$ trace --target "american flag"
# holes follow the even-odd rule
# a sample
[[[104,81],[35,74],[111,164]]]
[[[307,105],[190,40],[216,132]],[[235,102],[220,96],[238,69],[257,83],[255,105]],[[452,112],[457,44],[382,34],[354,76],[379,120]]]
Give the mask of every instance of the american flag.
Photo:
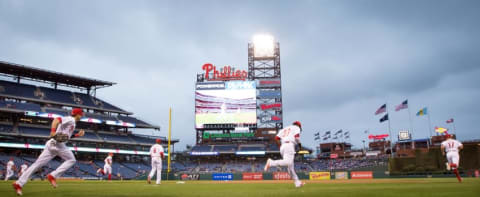
[[[408,100],[403,101],[399,106],[398,104],[395,108],[395,111],[400,111],[400,110],[408,108]]]
[[[455,122],[454,121],[454,119],[452,118],[446,121],[447,124]]]
[[[375,113],[375,115],[376,115],[386,112],[386,104],[384,104],[378,109],[377,110]]]

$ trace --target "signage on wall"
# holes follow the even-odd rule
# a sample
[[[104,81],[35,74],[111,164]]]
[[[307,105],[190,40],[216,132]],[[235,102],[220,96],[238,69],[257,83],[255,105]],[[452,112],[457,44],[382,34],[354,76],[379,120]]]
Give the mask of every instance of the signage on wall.
[[[281,122],[282,118],[281,120],[281,117],[274,115],[270,116],[265,116],[261,117],[260,121],[264,123],[277,123]]]
[[[398,138],[400,141],[409,140],[411,139],[411,135],[410,135],[409,131],[399,131]]]
[[[246,80],[247,76],[248,76],[248,72],[244,70],[237,70],[233,67],[229,66],[225,66],[222,68],[217,69],[217,67],[210,63],[205,63],[202,67],[202,68],[205,72],[204,77],[207,81],[219,81],[240,80]]]

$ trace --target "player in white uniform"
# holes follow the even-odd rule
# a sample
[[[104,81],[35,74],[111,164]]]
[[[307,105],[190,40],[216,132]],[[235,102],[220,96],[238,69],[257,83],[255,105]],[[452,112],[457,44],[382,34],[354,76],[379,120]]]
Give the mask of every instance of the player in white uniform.
[[[460,142],[452,138],[451,134],[446,134],[447,140],[443,141],[441,144],[441,150],[443,155],[447,154],[446,155],[448,162],[447,168],[448,170],[452,170],[456,176],[459,182],[463,181],[462,180],[460,175],[458,171],[460,155],[459,157],[459,150],[463,149],[463,144]]]
[[[51,139],[46,142],[44,150],[42,152],[35,162],[23,173],[19,180],[13,183],[12,185],[16,191],[17,195],[22,195],[22,187],[25,185],[32,174],[45,165],[55,157],[57,156],[61,157],[64,161],[56,170],[47,175],[47,178],[53,187],[56,188],[57,186],[56,182],[56,178],[60,177],[61,175],[75,164],[76,160],[73,154],[66,145],[66,143],[70,138],[77,137],[82,137],[84,134],[84,129],[80,130],[77,134],[73,135],[76,126],[76,122],[82,118],[83,114],[83,110],[79,108],[74,108],[71,112],[71,116],[61,117],[55,118],[52,123],[51,128],[50,137]]]
[[[16,166],[15,166],[14,162],[14,158],[12,156],[7,163],[6,168],[5,181],[6,181],[11,177],[14,175],[14,171]]]
[[[301,148],[300,140],[301,124],[299,121],[295,121],[292,125],[285,128],[279,131],[279,132],[275,138],[277,144],[280,145],[281,140],[280,152],[282,156],[282,160],[274,160],[268,159],[264,168],[264,171],[268,171],[269,167],[283,166],[287,166],[287,170],[294,182],[296,188],[302,187],[305,183],[300,181],[294,169],[295,145],[298,144]]]
[[[156,184],[160,184],[161,180],[162,160],[163,158],[164,160],[164,150],[162,146],[161,145],[161,139],[157,139],[155,144],[151,147],[150,151],[151,161],[152,168],[147,179],[147,181],[150,185],[151,181],[151,178],[154,176],[156,171]]]
[[[104,167],[102,170],[101,168],[97,170],[97,173],[101,173],[103,175],[108,174],[108,180],[111,180],[112,174],[112,165],[113,159],[112,161],[113,153],[109,153],[107,157],[105,158],[104,163]]]
[[[23,162],[25,163],[21,165],[20,168],[18,175],[20,178],[22,174],[26,171],[28,167],[28,163],[27,162]]]

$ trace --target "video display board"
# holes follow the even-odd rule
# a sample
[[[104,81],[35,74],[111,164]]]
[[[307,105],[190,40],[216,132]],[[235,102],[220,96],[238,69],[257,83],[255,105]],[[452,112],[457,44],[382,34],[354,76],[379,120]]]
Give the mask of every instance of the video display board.
[[[226,81],[224,82],[217,82],[197,83],[195,94],[195,110],[196,128],[204,128],[205,124],[256,124],[256,83],[253,81]]]

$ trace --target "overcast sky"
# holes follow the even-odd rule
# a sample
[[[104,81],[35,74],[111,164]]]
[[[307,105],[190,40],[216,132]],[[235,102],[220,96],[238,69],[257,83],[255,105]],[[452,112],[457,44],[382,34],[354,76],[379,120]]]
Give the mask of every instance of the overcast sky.
[[[207,62],[247,69],[247,44],[255,33],[270,33],[280,42],[284,113],[285,125],[299,119],[304,125],[303,142],[312,148],[318,144],[313,139],[313,133],[343,129],[351,132],[351,142],[358,148],[362,147],[361,139],[366,139],[365,129],[372,134],[388,133],[388,124],[377,122],[382,117],[373,115],[377,108],[387,101],[391,122],[391,130],[395,137],[398,131],[410,128],[408,110],[394,112],[394,106],[408,98],[415,138],[427,138],[429,125],[427,117],[416,117],[415,113],[422,107],[428,107],[432,126],[453,127],[444,121],[454,117],[459,140],[479,139],[480,104],[480,2],[463,0],[409,1],[234,1],[38,1],[1,0],[0,5],[0,60],[115,82],[119,84],[97,91],[99,97],[135,114],[139,118],[162,127],[161,135],[167,135],[169,106],[173,108],[173,137],[181,140],[177,150],[184,149],[185,144],[195,144],[194,115],[194,94],[196,74],[202,72],[201,65]]]

